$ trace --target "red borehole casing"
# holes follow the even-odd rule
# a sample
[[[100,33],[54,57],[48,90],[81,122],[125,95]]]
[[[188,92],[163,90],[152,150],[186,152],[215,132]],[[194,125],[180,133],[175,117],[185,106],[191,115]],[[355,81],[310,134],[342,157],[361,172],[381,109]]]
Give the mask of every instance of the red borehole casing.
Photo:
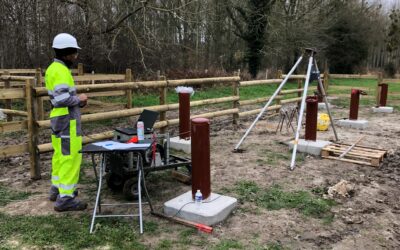
[[[318,97],[316,96],[308,96],[306,99],[306,103],[307,107],[306,116],[305,136],[305,140],[309,140],[316,141],[317,135],[317,125],[318,105]]]
[[[357,89],[352,89],[351,92],[350,108],[349,119],[352,120],[357,120],[358,118],[359,101],[360,97],[361,91]]]
[[[190,137],[190,93],[179,93],[179,138],[182,139],[189,139]]]
[[[194,199],[195,194],[198,189],[202,192],[203,199],[207,199],[211,195],[210,172],[210,123],[208,119],[204,118],[195,118],[191,120],[191,149],[192,171],[192,198]]]
[[[380,96],[379,105],[384,107],[385,105],[386,107],[387,102],[388,88],[388,84],[379,84],[381,92],[380,91]]]

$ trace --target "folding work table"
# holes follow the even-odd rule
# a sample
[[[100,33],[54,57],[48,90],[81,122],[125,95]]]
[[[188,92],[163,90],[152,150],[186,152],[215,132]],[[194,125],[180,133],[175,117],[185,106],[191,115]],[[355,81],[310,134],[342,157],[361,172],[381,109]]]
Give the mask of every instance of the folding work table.
[[[147,143],[141,144],[133,144],[131,148],[117,149],[109,149],[105,147],[99,146],[92,144],[85,145],[80,152],[87,154],[91,154],[92,158],[92,163],[95,175],[97,182],[97,189],[96,200],[93,212],[90,229],[90,233],[92,233],[95,221],[96,218],[105,217],[139,217],[140,231],[141,235],[143,232],[143,220],[142,207],[141,186],[142,178],[144,178],[143,169],[143,164],[142,153],[144,153],[150,148],[151,144]],[[100,200],[101,200],[101,192],[103,175],[105,171],[105,154],[116,153],[116,152],[121,153],[134,153],[137,157],[136,165],[137,171],[137,178],[138,202],[129,203],[107,204],[102,204]],[[101,212],[101,206],[119,206],[121,205],[137,205],[139,212],[136,214],[102,215]],[[95,154],[99,154],[100,156],[99,170],[97,175],[96,166],[96,162],[94,158]]]

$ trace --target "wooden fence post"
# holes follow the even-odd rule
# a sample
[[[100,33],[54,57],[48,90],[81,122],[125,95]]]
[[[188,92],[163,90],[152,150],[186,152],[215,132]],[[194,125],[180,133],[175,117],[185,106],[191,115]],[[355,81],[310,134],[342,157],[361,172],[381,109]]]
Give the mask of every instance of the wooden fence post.
[[[280,92],[279,92],[276,97],[279,97],[277,98],[276,99],[276,105],[281,105],[281,98],[279,98],[280,96]],[[282,70],[278,70],[277,73],[276,78],[282,80]],[[280,109],[278,109],[277,108],[276,113],[279,113],[280,111]],[[280,83],[278,83],[277,88],[279,87]]]
[[[127,101],[126,108],[128,109],[132,108],[132,91],[131,89],[127,89],[126,91],[126,95]],[[125,82],[131,82],[133,77],[132,78],[132,73],[131,69],[126,69],[125,78]]]
[[[328,94],[329,82],[329,72],[327,62],[325,61],[324,71],[323,84],[323,85],[325,92],[326,96]]]
[[[12,109],[12,100],[10,99],[5,99],[5,109]],[[4,88],[7,89],[11,88],[11,86],[10,79],[6,79],[5,81],[4,79]],[[8,114],[7,117],[7,121],[9,122],[13,120],[13,118],[11,114]],[[10,74],[10,72],[8,71],[4,71],[4,75],[9,76]]]
[[[40,120],[44,120],[44,108],[43,99],[42,97],[38,97],[36,98],[37,102],[38,118]],[[43,87],[43,83],[42,72],[41,68],[37,68],[35,74],[36,86],[41,87]]]
[[[379,107],[380,105],[380,97],[381,87],[379,85],[383,83],[383,74],[384,73],[380,72],[378,74],[376,90],[376,107]]]
[[[300,89],[302,88],[302,81],[304,80],[300,79],[297,79],[297,88]],[[298,101],[297,104],[298,109],[300,110],[301,102],[302,101]],[[298,97],[301,97],[302,96],[302,92],[300,91],[298,91],[297,94]]]
[[[28,138],[28,148],[30,156],[30,174],[32,179],[41,179],[40,171],[39,152],[37,145],[38,145],[38,127],[36,122],[37,116],[37,109],[36,107],[37,103],[35,99],[33,90],[36,84],[35,79],[27,79],[25,88],[26,94],[26,102],[27,116]]]
[[[166,87],[161,87],[160,90],[159,101],[159,105],[165,105],[167,102],[167,94],[168,86],[164,86]],[[160,121],[166,121],[166,111],[161,111],[160,114]],[[157,79],[159,80],[163,79],[163,80],[167,81],[165,76],[160,77],[160,71],[157,71]],[[165,133],[166,129],[166,127],[163,127],[159,129],[161,134]]]
[[[240,78],[239,80],[234,82],[233,85],[233,95],[239,97],[240,99]],[[237,125],[239,120],[239,110],[238,113],[234,113],[233,116],[233,125]],[[235,100],[237,101],[233,101],[233,108],[235,108],[239,109],[240,105],[240,104],[239,100]],[[239,77],[240,77],[240,69],[239,69],[236,75]]]
[[[83,63],[78,63],[78,75],[80,76],[84,75],[84,70]]]

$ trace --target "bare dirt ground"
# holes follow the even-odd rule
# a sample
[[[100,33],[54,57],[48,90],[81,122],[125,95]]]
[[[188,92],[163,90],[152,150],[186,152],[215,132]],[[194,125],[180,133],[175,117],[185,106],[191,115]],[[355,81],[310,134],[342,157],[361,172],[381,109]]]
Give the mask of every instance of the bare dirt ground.
[[[212,122],[211,141],[211,167],[212,191],[219,193],[228,188],[232,188],[237,181],[252,180],[262,187],[269,187],[277,183],[286,190],[307,190],[330,187],[342,180],[350,182],[355,188],[351,196],[346,198],[336,198],[337,205],[332,208],[334,215],[333,223],[324,223],[318,219],[306,217],[293,209],[270,210],[256,207],[255,204],[239,202],[237,209],[223,222],[214,226],[214,234],[205,236],[209,242],[214,243],[224,239],[236,239],[246,246],[262,245],[271,242],[277,242],[282,246],[292,249],[400,249],[400,126],[400,117],[398,111],[392,114],[373,114],[368,107],[362,107],[358,118],[369,120],[369,127],[364,130],[337,128],[340,140],[350,144],[354,142],[362,135],[366,135],[359,145],[380,148],[388,150],[388,157],[379,168],[323,159],[319,157],[307,156],[299,163],[294,171],[288,171],[289,159],[280,157],[270,162],[276,153],[290,155],[288,147],[280,142],[290,140],[292,133],[275,134],[276,118],[260,120],[241,147],[246,151],[242,153],[232,153],[232,150],[253,120],[244,121],[238,129],[226,123]],[[49,186],[51,154],[41,156],[42,170],[42,179],[37,181],[29,180],[29,164],[27,156],[17,157],[0,161],[0,183],[12,189],[36,192],[26,200],[11,203],[4,207],[0,207],[1,212],[16,215],[40,215],[57,214],[52,209],[53,204],[46,199]],[[190,187],[179,183],[166,174],[154,177],[150,174],[148,187],[157,209],[161,210],[164,202],[190,189]],[[80,197],[89,201],[89,209],[81,213],[91,214],[93,208],[95,184],[90,164],[86,164],[82,169],[82,180],[80,186]],[[145,213],[145,220],[155,221],[161,225],[172,229],[156,235],[143,236],[143,242],[150,246],[161,239],[177,237],[173,229],[183,227],[151,216],[147,207]],[[318,132],[318,139],[331,140],[334,138],[331,128],[325,132]],[[333,114],[336,119],[348,116],[348,110],[336,107]],[[203,249],[203,246],[192,246],[191,249]],[[111,199],[119,199],[118,195],[114,195]],[[227,195],[235,196],[234,192]]]

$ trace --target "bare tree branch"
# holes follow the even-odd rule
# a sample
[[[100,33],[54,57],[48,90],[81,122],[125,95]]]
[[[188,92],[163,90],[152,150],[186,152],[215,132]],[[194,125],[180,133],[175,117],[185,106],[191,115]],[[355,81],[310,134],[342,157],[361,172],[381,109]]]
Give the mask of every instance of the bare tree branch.
[[[116,29],[128,18],[136,13],[142,9],[147,5],[147,1],[144,1],[142,6],[138,7],[138,8],[131,12],[130,12],[118,20],[115,24],[108,28],[104,31],[101,33],[104,34],[109,33]]]

